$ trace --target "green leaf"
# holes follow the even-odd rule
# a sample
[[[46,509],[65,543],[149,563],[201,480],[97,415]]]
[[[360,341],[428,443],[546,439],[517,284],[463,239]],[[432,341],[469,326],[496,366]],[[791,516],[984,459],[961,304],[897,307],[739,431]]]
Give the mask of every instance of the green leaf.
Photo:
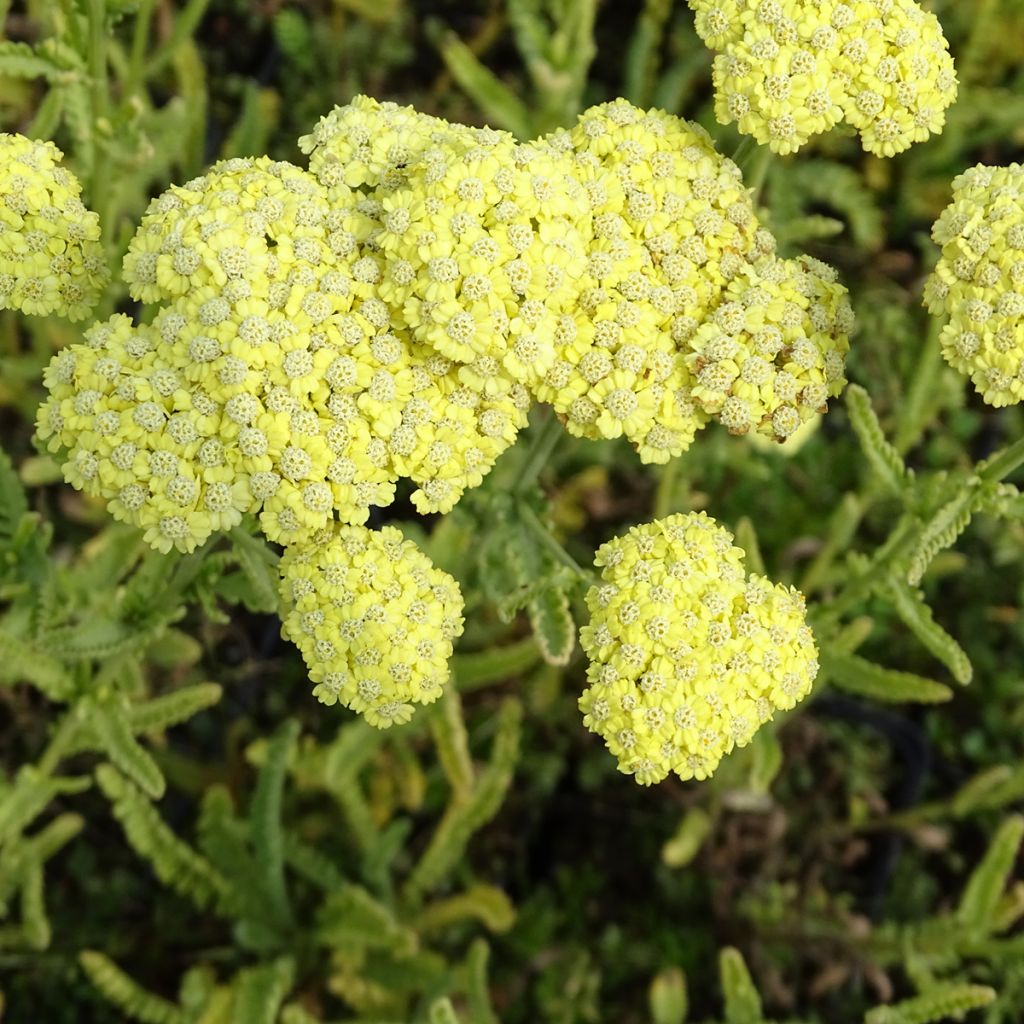
[[[83,661],[88,660],[107,661],[118,655],[139,650],[147,644],[161,624],[158,620],[168,621],[177,614],[177,610],[172,607],[161,611],[152,621],[141,623],[141,628],[111,617],[97,615],[78,625],[52,630],[42,635],[39,641],[59,652],[64,661]]]
[[[1001,825],[981,862],[971,874],[956,913],[958,922],[975,933],[986,934],[992,929],[993,921],[1024,836],[1024,816],[1015,815],[1006,819]]]
[[[984,503],[986,493],[976,480],[967,482],[961,491],[943,506],[921,529],[917,543],[910,557],[907,579],[911,586],[917,586],[935,557],[939,552],[952,546],[969,525],[978,506]]]
[[[0,77],[28,79],[42,77],[53,81],[65,74],[66,69],[49,57],[43,55],[35,48],[25,43],[9,41],[0,41]]]
[[[895,495],[902,495],[913,475],[907,467],[899,453],[886,439],[866,391],[858,385],[849,385],[846,394],[846,404],[851,423],[863,452],[876,475],[889,492]]]
[[[920,592],[910,587],[904,580],[894,576],[889,579],[889,591],[898,615],[926,649],[947,667],[958,683],[965,685],[972,681],[973,669],[967,654],[954,638],[935,622],[932,611]]]
[[[463,893],[432,903],[425,907],[418,920],[417,927],[420,932],[441,931],[460,921],[477,919],[493,932],[503,932],[511,928],[516,916],[515,910],[508,896],[501,890],[491,885],[479,883],[473,885]]]
[[[962,786],[953,797],[952,808],[954,816],[962,817],[985,810],[1000,809],[1011,804],[1024,800],[1024,764],[1019,764],[1012,767],[1005,765],[999,765],[979,773]]]
[[[84,950],[78,956],[79,963],[91,983],[108,1001],[132,1018],[145,1024],[189,1024],[189,1018],[174,1004],[144,989],[136,983],[110,959],[98,951]]]
[[[0,843],[12,837],[18,836],[49,804],[58,795],[78,793],[89,787],[88,778],[58,777],[44,775],[33,765],[27,765],[20,769],[12,786],[6,787],[0,794]]]
[[[473,52],[458,36],[451,32],[444,32],[439,47],[443,59],[450,73],[458,84],[496,127],[507,130],[520,139],[529,139],[533,134],[530,112],[520,98],[477,58]]]
[[[652,1024],[684,1024],[688,1011],[688,1000],[685,974],[680,967],[668,967],[659,972],[651,982],[648,999]]]
[[[491,1003],[488,979],[488,963],[490,955],[490,948],[484,939],[476,939],[470,947],[466,962],[467,984],[467,995],[471,1024],[500,1024]]]
[[[847,692],[885,702],[898,703],[939,703],[952,699],[953,693],[949,687],[932,680],[911,673],[887,669],[856,655],[842,653],[833,649],[821,652],[821,664],[823,670],[834,684]]]
[[[662,847],[661,856],[663,861],[668,867],[677,869],[687,866],[696,856],[711,830],[713,822],[709,815],[700,806],[695,806],[685,813],[675,834]]]
[[[112,701],[89,704],[88,723],[94,731],[102,749],[113,764],[133,781],[151,798],[158,799],[163,795],[166,785],[162,773],[150,755],[135,738],[125,709]]]
[[[569,599],[563,590],[548,587],[529,601],[527,611],[536,640],[545,661],[550,665],[561,666],[568,664],[575,646],[576,628],[571,612]]]
[[[445,997],[435,1001],[430,1007],[429,1014],[429,1024],[460,1024],[460,1021],[450,1000]]]
[[[288,957],[282,957],[273,963],[245,969],[239,972],[234,985],[235,995],[230,1024],[273,1024],[277,1019],[278,1012],[294,981],[295,967],[294,961]]]
[[[990,1005],[998,995],[994,989],[985,986],[962,984],[950,984],[938,987],[912,999],[888,1006],[875,1007],[865,1015],[865,1024],[937,1024],[952,1018],[960,1020],[968,1011]]]
[[[56,701],[68,701],[75,690],[74,681],[64,666],[55,658],[38,650],[6,632],[0,630],[0,682],[29,682],[50,699]]]
[[[28,504],[24,489],[10,458],[4,450],[0,448],[0,538],[9,538],[13,537],[22,519],[28,513]]]
[[[261,767],[249,811],[249,823],[257,862],[263,875],[266,894],[283,920],[290,920],[291,912],[284,877],[284,833],[282,821],[283,794],[289,760],[299,733],[298,723],[291,719],[282,726],[267,747],[265,759]]]
[[[37,863],[29,868],[22,886],[21,899],[22,926],[27,944],[33,950],[39,951],[47,949],[51,940],[51,927],[46,915],[44,901],[44,874],[42,865]]]
[[[346,884],[342,889],[329,895],[321,905],[316,915],[316,937],[321,943],[332,947],[358,951],[375,948],[413,951],[417,944],[416,934],[404,927],[387,907],[365,889],[356,885]]]
[[[172,692],[144,701],[131,704],[127,709],[128,726],[134,734],[162,731],[188,720],[198,713],[218,703],[223,693],[222,687],[215,683],[207,682],[182,687]]]
[[[476,779],[469,751],[468,738],[459,693],[453,686],[447,686],[430,714],[430,726],[439,760],[456,799],[467,798]]]
[[[737,521],[735,531],[735,544],[745,552],[746,569],[749,574],[765,575],[765,568],[756,531],[753,522],[749,516],[743,516]]]
[[[277,559],[272,550],[266,542],[249,534],[244,528],[238,527],[231,531],[231,538],[235,555],[251,590],[249,604],[253,611],[276,612],[280,606]]]
[[[413,901],[440,883],[460,860],[470,837],[496,814],[509,787],[518,757],[522,711],[521,705],[515,699],[506,699],[499,713],[497,730],[488,765],[479,777],[471,795],[463,800],[452,800],[423,855],[413,870],[406,884],[406,893]]]
[[[763,1020],[761,1000],[742,956],[736,948],[727,947],[720,952],[719,961],[720,972],[725,1004],[725,1024],[759,1024]]]
[[[222,899],[227,889],[226,880],[208,861],[182,840],[168,827],[148,798],[132,783],[111,766],[103,763],[96,770],[96,777],[101,789],[111,803],[113,811],[133,849],[151,864],[158,878],[176,892],[190,897],[201,909]]]

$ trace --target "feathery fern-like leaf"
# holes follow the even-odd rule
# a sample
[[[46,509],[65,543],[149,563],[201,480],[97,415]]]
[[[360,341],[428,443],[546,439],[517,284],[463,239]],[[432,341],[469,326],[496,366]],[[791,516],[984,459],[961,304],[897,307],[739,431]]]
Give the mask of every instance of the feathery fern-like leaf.
[[[907,580],[911,586],[917,586],[937,554],[952,546],[969,525],[978,506],[984,499],[985,492],[970,482],[964,490],[940,509],[924,526],[909,560]]]
[[[498,726],[489,763],[479,777],[471,795],[465,800],[453,800],[437,828],[426,850],[410,875],[406,888],[407,894],[415,898],[428,891],[444,878],[461,857],[470,837],[496,814],[511,782],[518,754],[522,708],[517,700],[507,699],[499,712]]]
[[[824,671],[834,684],[847,692],[885,702],[905,703],[939,703],[952,699],[953,693],[948,686],[915,674],[885,668],[856,655],[823,649],[821,653],[821,664]]]
[[[249,810],[249,824],[256,859],[264,878],[266,895],[284,921],[290,919],[291,913],[284,875],[284,831],[282,821],[283,796],[289,758],[299,733],[299,725],[291,719],[281,727],[267,746],[265,759],[260,769],[256,787]]]
[[[994,917],[1024,835],[1024,816],[1015,815],[1006,819],[1000,826],[980,864],[973,871],[969,879],[956,912],[958,922],[967,928],[984,934],[991,929]]]
[[[208,682],[185,686],[155,698],[130,704],[126,711],[129,728],[136,734],[162,731],[188,720],[198,713],[216,704],[221,698],[224,689],[218,684]]]
[[[934,620],[932,610],[919,591],[912,588],[903,580],[894,575],[889,582],[889,591],[898,615],[926,649],[947,667],[958,683],[965,685],[972,681],[973,669],[967,654],[955,639]]]
[[[466,961],[466,974],[467,978],[466,991],[470,1020],[475,1024],[500,1024],[491,1002],[488,978],[488,966],[490,955],[490,948],[484,939],[476,939],[470,947]]]
[[[142,1024],[190,1024],[189,1020],[179,1008],[169,1001],[142,988],[113,961],[98,951],[86,950],[79,954],[79,963],[91,983],[107,1000],[127,1015]]]
[[[225,879],[208,861],[182,840],[168,827],[148,798],[131,782],[110,765],[102,764],[96,770],[96,777],[101,789],[111,803],[114,813],[133,849],[151,864],[158,878],[175,891],[190,898],[201,908],[217,903],[223,897],[227,887]]]
[[[29,682],[50,699],[56,701],[68,701],[75,691],[74,679],[61,662],[52,656],[42,652],[7,632],[0,630],[0,681],[13,682]]]
[[[725,1006],[725,1024],[759,1024],[763,1019],[761,1000],[742,955],[736,948],[728,947],[719,952],[719,966]]]
[[[865,1024],[936,1024],[951,1018],[960,1019],[970,1010],[987,1006],[995,1000],[997,993],[993,989],[985,986],[962,984],[951,984],[937,987],[914,998],[889,1006],[877,1007],[869,1011],[865,1017]]]
[[[544,659],[549,665],[562,666],[569,663],[576,641],[576,629],[567,595],[560,589],[550,586],[545,588],[528,602],[527,611],[533,631]]]
[[[897,495],[902,494],[913,475],[894,446],[886,439],[867,392],[858,385],[849,385],[846,394],[846,402],[850,421],[864,454],[876,475],[890,493]]]
[[[89,704],[88,723],[93,730],[103,751],[114,765],[150,797],[158,800],[165,792],[166,784],[160,769],[149,753],[135,740],[125,708],[111,700]]]
[[[295,965],[291,958],[283,957],[271,963],[244,969],[237,976],[233,985],[234,997],[231,1020],[232,1024],[273,1024],[277,1019],[278,1012],[294,981]]]
[[[475,774],[468,746],[468,736],[462,711],[461,699],[455,686],[448,685],[430,713],[430,726],[440,764],[457,799],[467,796],[472,790]]]

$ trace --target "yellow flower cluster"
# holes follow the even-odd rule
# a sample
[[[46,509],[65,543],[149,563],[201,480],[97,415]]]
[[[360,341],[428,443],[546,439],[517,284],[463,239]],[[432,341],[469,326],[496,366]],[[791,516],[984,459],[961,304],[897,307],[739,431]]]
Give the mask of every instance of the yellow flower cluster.
[[[288,547],[280,564],[283,634],[299,647],[315,684],[314,695],[326,705],[342,704],[364,715],[370,724],[381,729],[410,720],[415,704],[429,704],[438,698],[449,674],[448,665],[453,640],[463,633],[462,598],[457,582],[438,568],[393,526],[375,532],[359,526],[339,526],[322,530],[306,542]]]
[[[66,449],[68,481],[108,500],[114,514],[144,528],[153,546],[187,551],[257,510],[267,537],[285,544],[304,539],[333,521],[365,523],[370,507],[390,504],[400,474],[420,484],[413,501],[424,511],[447,511],[466,487],[476,486],[525,420],[529,394],[485,357],[461,367],[411,340],[376,293],[381,262],[364,242],[374,228],[373,211],[356,198],[329,202],[321,183],[297,167],[265,159],[228,161],[154,200],[125,258],[125,276],[136,299],[161,304],[150,328],[118,316],[55,357],[45,379],[51,396],[40,412],[39,432],[53,450]]]
[[[694,377],[693,399],[703,411],[716,416],[734,435],[754,431],[784,442],[803,424],[824,411],[829,397],[837,397],[845,385],[844,366],[853,316],[845,289],[836,283],[835,270],[806,255],[790,261],[769,257],[731,281],[724,300],[693,337],[687,362]]]
[[[844,385],[842,370],[852,319],[843,289],[835,283],[835,272],[815,261],[782,262],[774,257],[775,239],[759,223],[737,166],[717,153],[704,129],[659,111],[642,111],[621,100],[587,110],[572,131],[556,133],[547,144],[570,160],[591,201],[589,253],[573,318],[563,317],[556,341],[556,360],[535,391],[565,417],[569,431],[585,437],[628,437],[645,462],[664,462],[684,451],[712,415],[738,434],[754,428],[781,440]],[[750,386],[731,362],[745,348],[759,359],[749,362]],[[795,426],[790,411],[800,411]]]
[[[674,772],[684,779],[709,777],[725,754],[748,743],[760,725],[807,696],[818,670],[816,645],[805,619],[804,598],[798,591],[744,571],[742,550],[732,544],[732,535],[704,513],[680,514],[637,527],[599,549],[595,563],[602,568],[601,580],[586,595],[592,620],[581,631],[581,642],[589,658],[588,687],[579,699],[586,727],[601,736],[618,761],[620,770],[647,786]]]
[[[950,317],[940,337],[944,358],[959,372],[969,375],[977,391],[993,406],[1003,406],[1024,401],[1024,166],[1015,163],[1005,167],[974,166],[953,181],[953,200],[934,225],[932,237],[941,248],[941,257],[925,288],[925,300],[930,312]]]
[[[0,309],[13,308],[30,315],[59,314],[78,321],[90,312],[108,281],[108,270],[100,239],[98,216],[85,208],[80,198],[81,187],[74,175],[60,164],[63,154],[53,143],[31,140],[19,135],[0,133]]]
[[[420,512],[444,512],[484,477],[524,425],[532,397],[551,402],[571,432],[588,437],[628,437],[645,461],[663,462],[683,451],[711,415],[738,433],[754,427],[778,439],[840,388],[849,318],[833,274],[818,263],[783,264],[771,257],[775,239],[759,225],[737,166],[717,154],[703,128],[619,101],[585,111],[574,129],[522,145],[506,133],[457,125],[361,96],[325,117],[299,145],[310,157],[310,171],[266,158],[227,161],[154,199],[124,259],[124,274],[134,298],[158,306],[148,327],[114,319],[56,358],[46,379],[52,395],[40,415],[40,433],[53,450],[66,449],[68,479],[107,500],[116,514],[144,528],[151,543],[187,551],[252,511],[270,539],[286,544],[301,541],[334,522],[362,524],[373,506],[387,506],[403,476],[418,485],[411,498]],[[767,379],[750,385],[729,362],[719,328],[737,302],[751,307],[734,347],[756,350],[764,322],[782,332]]]
[[[938,18],[910,0],[688,0],[696,15],[696,30],[711,49],[718,51],[713,68],[717,117],[722,124],[736,123],[739,130],[783,155],[799,149],[811,136],[827,131],[844,119],[859,131],[866,151],[882,156],[892,156],[942,130],[946,110],[956,98],[957,84],[954,65]]]

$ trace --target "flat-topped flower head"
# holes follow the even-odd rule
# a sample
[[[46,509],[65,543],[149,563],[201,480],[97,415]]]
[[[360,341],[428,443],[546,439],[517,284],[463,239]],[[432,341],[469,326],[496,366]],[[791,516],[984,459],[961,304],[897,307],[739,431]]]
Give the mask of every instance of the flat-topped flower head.
[[[157,356],[158,334],[154,328],[134,326],[129,318],[119,314],[87,330],[83,342],[62,350],[52,360],[43,378],[50,395],[39,411],[38,434],[51,451],[64,453],[64,477],[75,487],[105,500],[114,516],[144,530],[147,541],[157,549],[191,551],[216,529],[229,529],[254,507],[254,497],[235,455],[216,439],[221,407],[208,394],[190,390],[182,372]]]
[[[469,129],[392,102],[381,102],[364,95],[357,95],[349,104],[336,107],[321,119],[311,133],[299,139],[299,149],[309,156],[309,171],[325,186],[331,188],[341,185],[366,192],[378,189],[388,193],[406,184],[410,167],[415,166],[426,151],[442,147],[455,135]]]
[[[687,363],[695,379],[691,395],[699,407],[719,420],[735,435],[754,431],[785,442],[804,423],[826,410],[827,400],[838,396],[845,385],[844,366],[854,319],[845,288],[838,284],[835,270],[809,256],[788,260],[771,257],[747,268],[727,289],[724,300],[695,334]]]
[[[724,124],[735,123],[739,130],[779,153],[792,153],[818,134],[845,120],[859,131],[864,149],[877,155],[890,157],[942,130],[946,111],[956,98],[957,83],[953,61],[938,18],[910,0],[688,0],[696,15],[696,31],[717,54],[713,68],[717,119]]]
[[[574,309],[578,293],[577,278],[584,260],[589,200],[568,163],[547,146],[517,144],[510,134],[484,129],[463,129],[408,169],[408,185],[381,196],[381,230],[375,239],[386,259],[381,290],[414,338],[455,362],[470,363],[482,356],[497,358],[520,382],[533,387],[554,361],[553,339],[558,316]]]
[[[683,779],[708,778],[733,747],[745,745],[776,710],[790,709],[809,693],[818,668],[816,645],[806,621],[803,596],[796,590],[744,572],[744,553],[732,543],[732,535],[704,513],[678,514],[636,527],[598,550],[595,563],[601,570],[601,581],[587,593],[590,623],[581,630],[581,643],[589,659],[587,688],[579,699],[586,727],[602,737],[622,770],[645,786],[659,781],[673,771]]]
[[[286,162],[263,158],[223,160],[185,185],[174,185],[151,202],[125,256],[123,272],[133,297],[144,302],[171,301],[210,288],[215,294],[248,288],[260,297],[272,292],[278,306],[300,307],[313,284],[319,284],[326,268],[342,276],[325,292],[331,311],[349,308],[353,295],[369,294],[355,266],[363,254],[359,247],[373,229],[373,220],[362,213],[348,188],[329,202],[326,190],[313,175]]]
[[[391,503],[396,478],[386,443],[413,388],[412,356],[403,334],[393,332],[389,310],[373,293],[378,267],[358,241],[368,218],[352,208],[331,205],[321,184],[301,169],[265,159],[223,161],[201,178],[169,190],[152,203],[126,259],[126,274],[138,299],[162,302],[150,327],[134,329],[124,318],[115,318],[116,331],[98,325],[96,334],[117,344],[125,333],[145,356],[135,363],[118,350],[110,355],[120,369],[106,386],[117,393],[122,420],[146,420],[145,445],[174,445],[181,469],[197,481],[196,488],[174,490],[175,502],[196,507],[189,532],[153,533],[147,517],[162,483],[145,476],[128,479],[119,471],[115,483],[100,490],[117,515],[144,527],[152,544],[189,550],[215,531],[231,528],[246,511],[258,512],[267,537],[285,543],[302,539],[334,521],[364,523],[371,507]],[[79,366],[53,395],[52,403],[82,402],[83,369],[95,355],[88,340],[59,355],[54,364]],[[60,431],[50,430],[51,413],[45,410],[39,426],[52,444],[73,451],[94,442],[92,425],[64,414]],[[120,494],[128,486],[133,500],[122,509]],[[108,452],[98,451],[102,471]]]
[[[62,164],[63,154],[53,143],[32,140],[19,135],[0,133],[0,309],[16,309],[28,315],[60,314],[74,321],[83,319],[93,309],[109,280],[109,272],[100,240],[99,216],[82,205],[80,182]]]
[[[707,417],[693,405],[690,393],[694,380],[684,358],[691,337],[747,262],[774,250],[774,240],[759,225],[737,166],[716,152],[704,129],[659,110],[645,111],[619,100],[584,111],[573,131],[556,133],[546,143],[571,161],[591,203],[588,257],[579,280],[579,298],[572,316],[559,320],[555,361],[536,390],[539,398],[552,403],[572,433],[589,438],[627,436],[646,462],[662,462],[686,449]]]
[[[457,581],[437,567],[394,526],[375,531],[353,526],[340,526],[319,533],[309,542],[288,547],[280,563],[283,635],[299,647],[315,685],[313,694],[326,705],[341,704],[363,715],[369,724],[381,729],[410,720],[416,705],[433,703],[448,680],[453,641],[463,632],[463,601]]]
[[[926,285],[925,300],[930,312],[950,318],[939,337],[944,357],[956,370],[967,375],[987,403],[1000,407],[1024,401],[1024,166],[1015,163],[1005,167],[975,166],[953,180],[953,200],[936,222],[931,236],[941,248],[940,258]]]

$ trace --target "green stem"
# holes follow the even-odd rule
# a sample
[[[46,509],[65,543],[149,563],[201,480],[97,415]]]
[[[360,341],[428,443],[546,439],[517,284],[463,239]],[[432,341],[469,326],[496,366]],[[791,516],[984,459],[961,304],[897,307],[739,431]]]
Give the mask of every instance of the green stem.
[[[44,775],[50,775],[55,771],[64,755],[71,745],[78,727],[78,706],[68,709],[59,722],[48,744],[36,765],[37,770]]]
[[[88,0],[89,46],[89,64],[92,89],[94,120],[106,114],[108,97],[107,86],[107,67],[106,0]]]
[[[539,662],[541,656],[534,637],[531,635],[519,641],[505,646],[469,653],[456,653],[451,660],[451,672],[459,691],[466,692],[506,680],[531,668]]]
[[[978,466],[978,476],[983,482],[994,483],[1000,482],[1012,473],[1024,463],[1024,437],[1022,437]]]
[[[743,136],[736,148],[731,157],[732,161],[740,167],[745,160],[748,152],[753,144],[751,136]]]
[[[567,567],[580,577],[589,583],[593,583],[597,580],[595,574],[581,567],[572,556],[556,539],[536,514],[533,509],[524,503],[520,508],[521,520],[531,531],[538,540],[559,562]]]
[[[904,455],[919,441],[932,417],[931,413],[936,401],[936,379],[943,362],[938,338],[942,328],[942,318],[929,317],[929,327],[919,355],[911,385],[901,405],[901,410],[893,443],[899,454]]]
[[[877,552],[863,572],[851,578],[833,599],[818,606],[816,618],[821,625],[834,624],[839,618],[869,596],[880,579],[887,577],[889,567],[911,553],[920,536],[921,524],[917,517],[903,516],[883,546]]]
[[[514,493],[522,493],[534,484],[564,435],[562,425],[553,413],[548,413],[547,417],[534,431],[530,448],[526,452],[521,468],[512,489]]]
[[[653,507],[653,515],[655,519],[662,519],[674,511],[677,505],[675,498],[677,487],[679,481],[681,460],[677,457],[669,460],[660,471]]]
[[[752,201],[755,208],[759,205],[762,193],[772,162],[774,154],[766,145],[758,148],[751,162],[751,172],[747,187],[752,191]]]
[[[123,104],[128,104],[141,88],[144,76],[146,52],[153,12],[157,0],[142,0],[136,14],[128,67],[124,83]]]
[[[152,56],[144,70],[144,76],[147,80],[162,71],[173,59],[179,45],[192,36],[211,1],[212,0],[190,0],[176,18],[170,38]]]

